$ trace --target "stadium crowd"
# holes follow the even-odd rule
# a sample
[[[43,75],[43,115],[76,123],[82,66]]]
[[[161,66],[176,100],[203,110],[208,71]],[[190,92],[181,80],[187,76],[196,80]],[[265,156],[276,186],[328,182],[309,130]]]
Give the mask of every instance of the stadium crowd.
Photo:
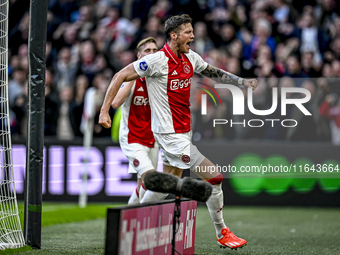
[[[232,94],[227,90],[217,90],[222,100],[221,104],[208,101],[207,115],[201,115],[201,94],[206,93],[199,89],[201,83],[215,85],[201,76],[196,77],[191,89],[194,140],[221,138],[232,139],[253,139],[303,141],[332,141],[335,145],[340,145],[340,85],[340,5],[334,0],[187,0],[131,0],[127,1],[111,0],[49,0],[47,22],[45,109],[45,136],[51,136],[66,140],[82,136],[81,127],[85,96],[90,90],[95,91],[96,111],[94,133],[94,137],[111,138],[111,130],[102,128],[98,123],[99,110],[107,87],[114,74],[128,64],[136,60],[135,47],[141,39],[152,36],[156,39],[159,46],[164,46],[165,36],[163,29],[164,21],[172,15],[187,13],[193,18],[195,39],[191,48],[201,55],[205,61],[215,66],[245,78],[258,77],[260,86],[253,92],[253,104],[256,109],[270,109],[272,104],[272,88],[300,87],[310,90],[311,100],[303,105],[313,114],[310,116],[304,115],[296,106],[287,105],[287,116],[281,116],[280,99],[276,110],[270,116],[255,116],[246,106],[244,115],[232,115]],[[22,137],[26,135],[26,120],[28,73],[28,60],[29,0],[10,0],[9,39],[9,99],[12,136]],[[285,128],[278,122],[272,127],[269,123],[257,128],[250,127],[246,122],[252,119],[295,119],[298,123],[297,127]],[[212,126],[212,119],[224,119],[246,124]],[[299,96],[297,92],[287,95],[292,98]],[[116,114],[112,108],[111,115]],[[242,89],[247,98],[246,90]]]

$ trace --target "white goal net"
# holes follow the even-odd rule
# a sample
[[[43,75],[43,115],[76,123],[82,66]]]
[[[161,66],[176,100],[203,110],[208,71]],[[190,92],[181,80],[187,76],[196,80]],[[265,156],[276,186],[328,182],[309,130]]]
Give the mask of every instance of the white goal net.
[[[8,5],[8,0],[0,0],[0,250],[8,248],[17,248],[22,247],[25,243],[19,217],[14,182],[13,167],[11,141],[8,98]]]

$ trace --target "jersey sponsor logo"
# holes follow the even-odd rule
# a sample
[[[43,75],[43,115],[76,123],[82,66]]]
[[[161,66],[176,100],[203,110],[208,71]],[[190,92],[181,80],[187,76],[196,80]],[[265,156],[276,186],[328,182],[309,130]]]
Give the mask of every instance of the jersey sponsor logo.
[[[178,74],[175,69],[172,74],[173,75],[178,75]]]
[[[177,79],[173,80],[171,80],[170,87],[171,90],[177,90],[179,87],[179,80]]]
[[[188,65],[184,65],[184,67],[183,68],[185,73],[189,74],[191,70],[190,66]]]
[[[190,156],[186,155],[182,155],[181,160],[185,163],[187,164],[190,163]]]
[[[135,96],[134,99],[133,103],[136,105],[147,105],[148,103],[148,98],[144,98],[143,96]]]
[[[133,165],[136,167],[138,167],[140,163],[138,159],[134,159],[133,161]]]
[[[144,91],[143,87],[141,87],[136,91],[142,91],[143,92]]]
[[[175,90],[185,88],[189,86],[190,86],[191,82],[192,82],[192,78],[188,78],[190,79],[187,79],[179,81],[179,79],[171,80],[170,87],[171,90]]]
[[[146,71],[148,68],[148,66],[146,62],[144,61],[143,61],[139,63],[139,69],[143,71]]]

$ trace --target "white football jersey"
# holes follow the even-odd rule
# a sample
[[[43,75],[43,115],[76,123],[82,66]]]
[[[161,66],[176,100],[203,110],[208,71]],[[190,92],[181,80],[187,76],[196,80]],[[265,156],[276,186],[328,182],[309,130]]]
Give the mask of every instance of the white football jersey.
[[[139,76],[146,78],[151,110],[151,122],[152,131],[156,133],[188,133],[192,128],[190,105],[190,90],[194,72],[200,73],[209,65],[196,53],[190,50],[188,54],[181,54],[180,59],[174,54],[166,43],[164,47],[159,51],[153,54],[148,55],[133,63],[135,69]]]

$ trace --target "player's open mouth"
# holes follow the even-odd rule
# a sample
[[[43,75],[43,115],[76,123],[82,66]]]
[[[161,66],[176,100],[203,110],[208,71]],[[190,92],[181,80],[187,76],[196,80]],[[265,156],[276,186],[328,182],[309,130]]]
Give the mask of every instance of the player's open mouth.
[[[191,42],[188,42],[187,45],[190,50],[190,48]]]

